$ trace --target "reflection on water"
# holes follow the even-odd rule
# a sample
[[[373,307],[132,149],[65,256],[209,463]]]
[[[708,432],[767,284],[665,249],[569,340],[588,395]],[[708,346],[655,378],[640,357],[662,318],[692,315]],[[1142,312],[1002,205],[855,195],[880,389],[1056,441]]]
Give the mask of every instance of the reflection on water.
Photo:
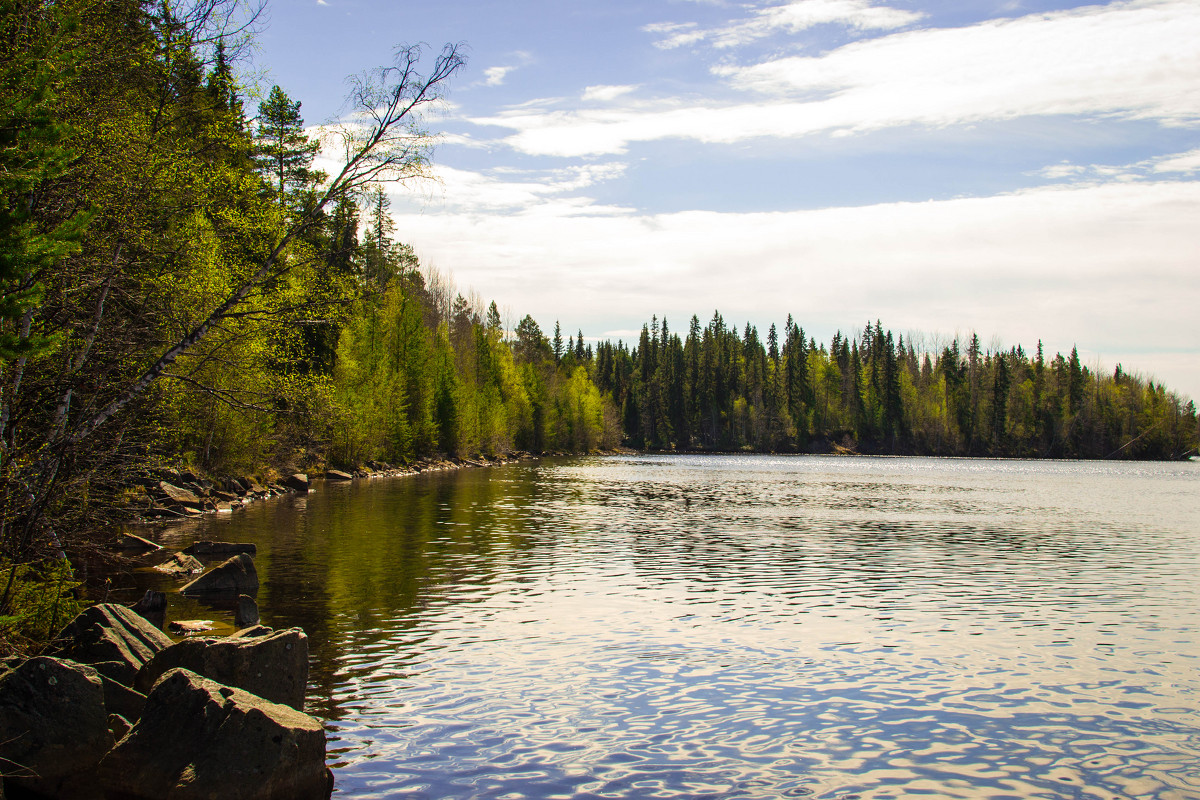
[[[319,488],[306,498],[274,501],[166,533],[180,541],[207,538],[257,542],[264,623],[307,629],[314,654],[308,709],[327,720],[338,792],[351,797],[476,798],[774,798],[779,797],[1200,798],[1200,526],[1200,465],[746,456],[742,457],[612,457],[557,461]],[[181,600],[170,613],[181,618],[205,613]]]

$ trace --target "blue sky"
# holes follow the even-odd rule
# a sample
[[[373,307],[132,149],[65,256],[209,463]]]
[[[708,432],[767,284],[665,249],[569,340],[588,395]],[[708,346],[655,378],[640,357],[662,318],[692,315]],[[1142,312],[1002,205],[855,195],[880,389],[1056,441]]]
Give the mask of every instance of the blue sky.
[[[767,327],[792,313],[819,342],[874,320],[931,348],[975,330],[990,347],[1044,343],[1051,353],[1078,345],[1085,362],[1110,371],[1118,362],[1200,400],[1200,4],[1192,0],[1149,0],[1101,4],[1008,1],[724,0],[409,3],[374,0],[274,0],[254,63],[298,101],[309,125],[337,118],[348,75],[387,62],[398,43],[465,42],[470,61],[452,83],[446,104],[425,123],[444,135],[435,155],[435,181],[391,187],[399,238],[484,301],[495,300],[514,320],[524,315],[593,338],[630,338],[655,313],[681,332],[694,312],[704,322],[719,308],[727,321]]]

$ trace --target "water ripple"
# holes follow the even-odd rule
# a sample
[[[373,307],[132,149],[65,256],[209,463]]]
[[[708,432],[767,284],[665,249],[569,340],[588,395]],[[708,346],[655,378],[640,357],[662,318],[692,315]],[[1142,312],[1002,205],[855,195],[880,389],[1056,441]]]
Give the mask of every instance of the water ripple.
[[[208,538],[258,542],[264,620],[308,629],[314,654],[309,707],[326,720],[338,794],[358,798],[974,798],[1200,798],[1200,530],[1200,471],[1193,465],[845,458],[630,456],[544,462],[315,491],[303,506],[265,505],[200,526]]]

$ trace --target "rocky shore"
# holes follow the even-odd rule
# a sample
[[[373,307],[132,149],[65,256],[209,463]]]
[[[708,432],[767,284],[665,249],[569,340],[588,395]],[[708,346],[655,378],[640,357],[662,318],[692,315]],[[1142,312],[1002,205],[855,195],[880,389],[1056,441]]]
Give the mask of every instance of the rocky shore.
[[[332,793],[332,774],[325,765],[326,739],[321,721],[303,712],[308,670],[308,639],[300,628],[279,631],[253,624],[225,638],[189,638],[175,642],[143,615],[120,604],[101,604],[89,608],[68,624],[42,655],[5,663],[0,674],[0,763],[4,781],[0,796],[96,800],[222,797],[251,800],[324,799]],[[244,553],[229,561],[250,560]]]
[[[285,476],[237,476],[209,477],[184,469],[159,469],[141,484],[130,489],[129,509],[135,521],[146,522],[197,517],[207,513],[229,513],[255,502],[286,494],[307,493],[310,487],[310,476],[306,473],[295,473]],[[490,457],[481,455],[471,458],[448,457],[419,459],[401,467],[373,460],[352,469],[327,469],[323,475],[325,481],[336,482],[392,477],[476,467],[493,466],[537,459],[540,455],[564,455],[556,453],[535,454],[519,451]],[[134,543],[130,549],[139,549]]]

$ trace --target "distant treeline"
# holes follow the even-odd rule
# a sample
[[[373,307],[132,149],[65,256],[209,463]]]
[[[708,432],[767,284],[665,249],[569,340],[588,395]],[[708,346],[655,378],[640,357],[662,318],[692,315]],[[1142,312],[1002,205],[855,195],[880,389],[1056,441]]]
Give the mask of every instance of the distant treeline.
[[[1075,458],[1174,459],[1196,452],[1198,434],[1195,406],[1159,384],[1122,370],[1100,375],[1081,363],[1077,351],[1047,357],[1040,342],[1032,356],[1019,346],[993,352],[982,347],[977,334],[964,341],[956,340],[934,352],[924,352],[878,323],[868,323],[856,337],[837,333],[828,345],[816,343],[789,315],[781,335],[773,323],[764,342],[755,326],[729,326],[717,312],[705,327],[694,315],[684,336],[670,330],[665,319],[644,325],[636,346],[601,342],[589,367],[597,386],[620,410],[626,443],[633,447],[675,450],[802,452],[849,450],[866,453]]]

